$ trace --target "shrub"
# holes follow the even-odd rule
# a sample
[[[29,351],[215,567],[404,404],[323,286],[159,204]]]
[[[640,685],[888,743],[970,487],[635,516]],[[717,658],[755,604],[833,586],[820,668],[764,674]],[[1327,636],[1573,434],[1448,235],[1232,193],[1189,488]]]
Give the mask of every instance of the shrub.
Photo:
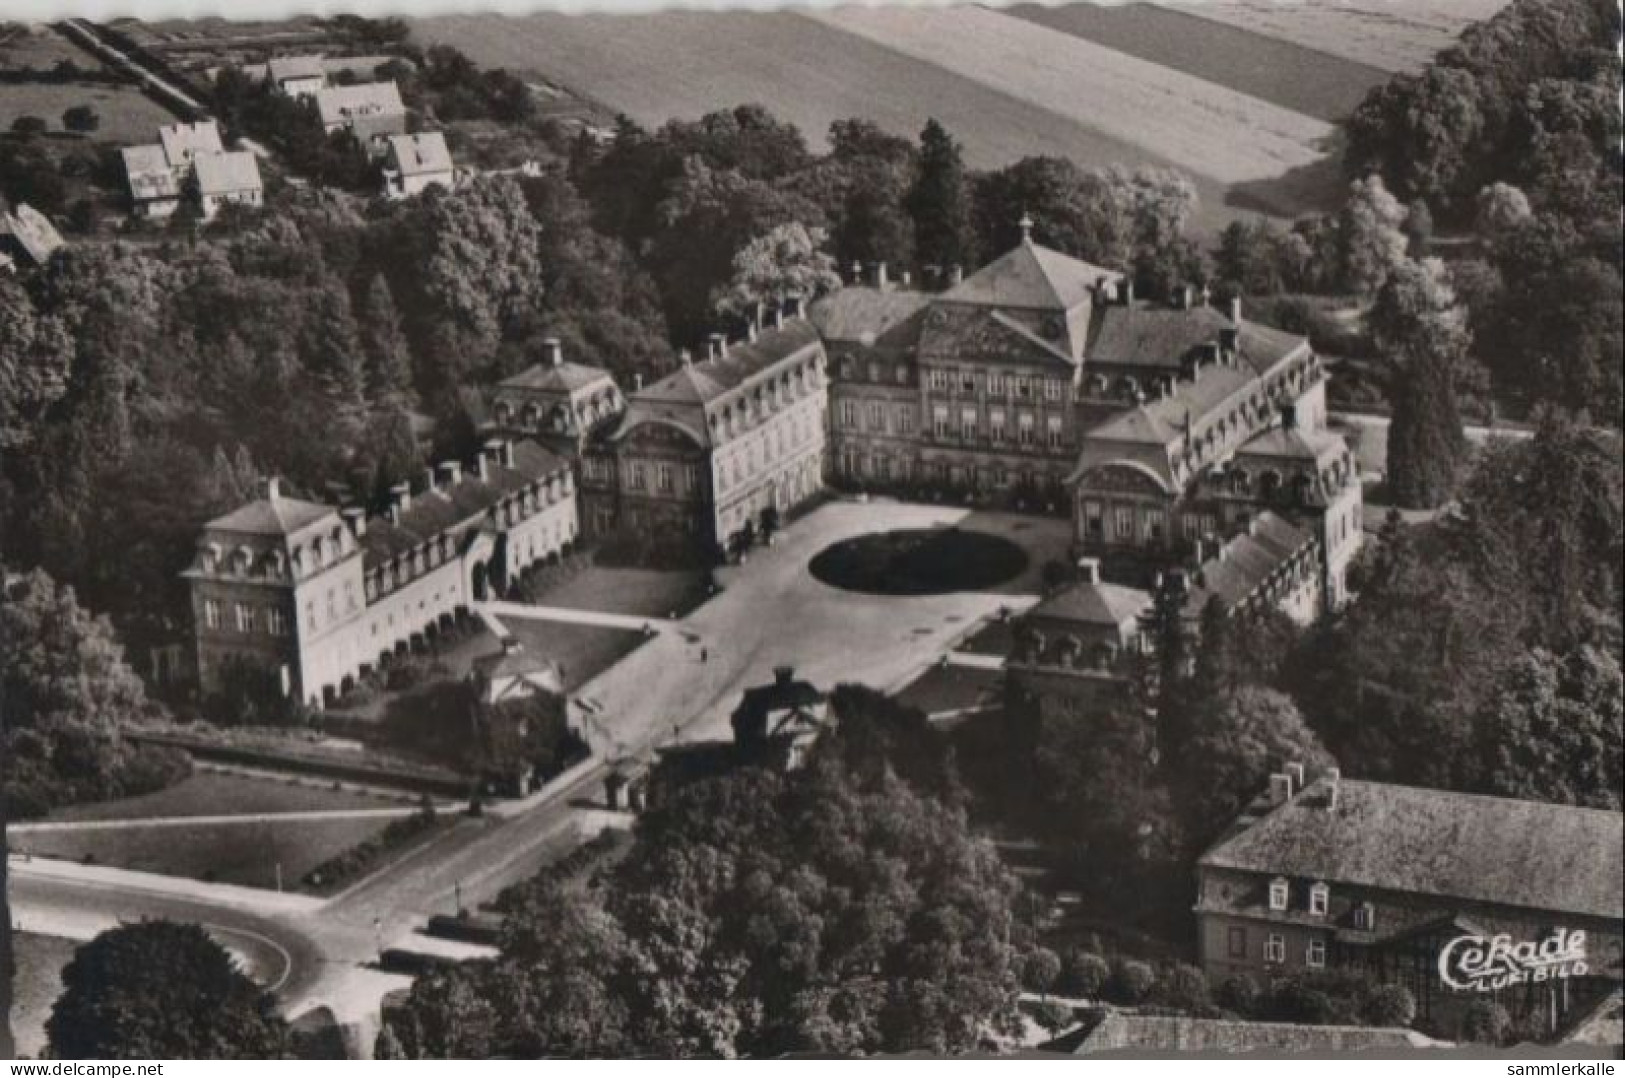
[[[45,120],[37,116],[29,115],[21,115],[14,120],[11,126],[11,131],[15,134],[26,137],[30,137],[43,134],[49,129]]]
[[[1057,1035],[1075,1025],[1076,1017],[1072,1008],[1066,1004],[1055,1000],[1043,1000],[1029,1008],[1033,1019],[1039,1026],[1052,1035]]]
[[[1124,1005],[1135,1005],[1144,1001],[1157,986],[1156,971],[1148,963],[1138,960],[1118,958],[1113,962],[1105,993],[1107,998]]]
[[[1246,973],[1229,976],[1219,987],[1215,1001],[1222,1007],[1244,1016],[1252,1016],[1260,1003],[1260,989],[1256,980]]]
[[[77,105],[66,109],[62,115],[62,123],[64,128],[69,131],[81,133],[88,133],[97,130],[100,124],[100,117],[90,105]]]
[[[1190,965],[1181,963],[1173,966],[1163,972],[1157,983],[1156,1000],[1159,1004],[1190,1014],[1200,1014],[1212,1008],[1207,979],[1200,969]]]
[[[1373,987],[1367,994],[1362,1004],[1362,1014],[1367,1023],[1374,1026],[1409,1026],[1414,1020],[1416,1012],[1416,1002],[1411,992],[1401,984],[1384,984]]]
[[[1110,976],[1110,967],[1106,960],[1090,950],[1079,946],[1068,952],[1064,961],[1059,990],[1069,995],[1087,998],[1099,998]]]
[[[1033,948],[1026,956],[1022,968],[1022,984],[1029,990],[1045,996],[1054,987],[1061,971],[1061,960],[1051,949],[1042,946]]]
[[[438,825],[438,816],[431,803],[411,815],[393,821],[379,833],[329,859],[306,873],[302,881],[307,886],[331,891],[356,878],[387,854],[405,845]]]
[[[180,749],[166,746],[133,746],[117,771],[116,780],[121,796],[136,796],[155,792],[179,782],[190,776],[193,768],[191,755]]]
[[[1491,999],[1478,999],[1469,1005],[1461,1021],[1460,1040],[1495,1045],[1503,1043],[1511,1026],[1511,1018],[1502,1006]]]

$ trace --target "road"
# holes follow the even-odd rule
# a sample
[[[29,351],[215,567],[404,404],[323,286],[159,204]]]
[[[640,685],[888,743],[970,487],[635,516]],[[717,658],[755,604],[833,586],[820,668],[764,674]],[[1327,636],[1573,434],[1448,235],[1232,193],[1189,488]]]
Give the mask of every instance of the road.
[[[165,97],[196,114],[196,118],[208,118],[209,107],[172,81],[156,73],[144,64],[107,40],[98,26],[86,19],[67,19],[55,24],[61,33],[100,59]]]
[[[39,867],[14,859],[14,901],[24,922],[78,929],[134,916],[165,916],[213,926],[226,939],[238,938],[291,1016],[320,1005],[361,1028],[353,1044],[368,1052],[382,994],[406,982],[374,968],[381,947],[429,948],[418,931],[429,916],[486,902],[511,883],[524,879],[606,826],[625,822],[601,807],[602,779],[615,760],[668,743],[729,737],[729,716],[744,689],[771,680],[775,666],[790,664],[817,685],[856,681],[887,689],[901,687],[1000,609],[1021,609],[1037,600],[1035,581],[1042,561],[1066,548],[1066,522],[909,504],[836,502],[822,507],[780,534],[775,546],[753,553],[748,563],[720,571],[721,592],[674,626],[665,622],[651,639],[577,691],[597,709],[588,731],[595,759],[538,798],[479,819],[462,818],[436,838],[328,901],[69,865],[45,879]],[[901,598],[848,593],[815,581],[805,567],[813,555],[832,542],[874,530],[967,525],[1016,537],[1034,553],[1032,568],[1001,591]],[[504,605],[502,619],[526,616],[524,608]]]

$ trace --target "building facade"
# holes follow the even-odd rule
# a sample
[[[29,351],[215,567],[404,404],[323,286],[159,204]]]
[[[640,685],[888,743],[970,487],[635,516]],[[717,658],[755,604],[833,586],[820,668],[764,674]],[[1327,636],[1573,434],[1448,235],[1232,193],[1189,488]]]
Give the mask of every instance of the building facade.
[[[797,317],[736,345],[714,335],[705,360],[687,360],[673,373],[628,395],[624,415],[586,444],[582,462],[583,520],[590,535],[606,535],[618,529],[685,537],[702,549],[713,550],[775,526],[777,519],[823,489],[828,399],[824,348],[813,326]]]
[[[416,196],[436,185],[449,192],[456,186],[456,171],[443,133],[439,132],[390,135],[386,143],[386,156],[382,174],[382,190],[386,198],[401,199]]]
[[[467,612],[472,603],[497,596],[518,573],[569,548],[579,539],[575,485],[569,462],[534,443],[492,440],[466,471],[461,462],[445,462],[430,470],[420,486],[398,485],[386,514],[370,518],[363,509],[339,507],[288,497],[272,479],[263,497],[205,525],[193,565],[186,573],[191,588],[199,686],[206,693],[218,690],[238,662],[273,676],[285,693],[315,707],[330,701],[394,654],[405,651]]]
[[[1491,994],[1508,1011],[1554,1032],[1567,1016],[1620,984],[1622,927],[1621,813],[1344,779],[1333,770],[1306,783],[1302,768],[1289,768],[1199,861],[1197,913],[1202,968],[1215,983],[1238,973],[1265,980],[1325,968],[1354,968],[1410,989],[1424,1027],[1452,1037],[1463,1013],[1472,1000]],[[1483,954],[1498,936],[1530,948],[1521,958],[1483,964],[1470,958],[1474,948]]]

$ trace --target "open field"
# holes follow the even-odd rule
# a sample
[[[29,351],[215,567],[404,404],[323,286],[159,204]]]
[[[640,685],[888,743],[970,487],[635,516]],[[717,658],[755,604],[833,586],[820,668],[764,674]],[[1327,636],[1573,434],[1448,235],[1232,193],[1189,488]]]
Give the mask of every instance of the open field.
[[[1323,155],[1319,144],[1333,133],[1326,122],[1079,38],[981,7],[960,7],[919,10],[892,7],[841,9],[807,16],[907,55],[934,62],[978,83],[1092,127],[1190,171],[1229,184],[1264,179],[1313,163]]]
[[[1057,6],[1026,3],[1005,9],[1005,14],[1044,26],[1328,122],[1334,122],[1348,115],[1370,88],[1388,80],[1388,71],[1289,42],[1148,3],[1107,6],[1091,3],[1074,3]]]
[[[90,105],[100,118],[100,126],[88,137],[120,144],[156,142],[158,126],[175,121],[172,115],[133,86],[96,83],[76,83],[56,84],[34,83],[12,84],[0,84],[0,130],[8,130],[18,116],[33,115],[45,120],[51,132],[62,132],[62,114],[66,109],[80,105]]]
[[[10,837],[13,852],[155,873],[266,888],[276,886],[276,866],[280,864],[283,887],[292,889],[309,870],[381,831],[390,821],[384,817],[368,817],[312,820],[279,820],[267,816],[244,822],[150,827],[113,827],[20,834]]]
[[[1338,56],[1390,72],[1419,71],[1439,51],[1451,45],[1467,24],[1486,19],[1507,5],[1508,0],[1314,0],[1310,2],[1278,0],[1199,0],[1159,5]]]
[[[399,807],[400,802],[351,790],[335,790],[303,780],[298,782],[224,773],[200,771],[181,782],[156,793],[114,801],[71,806],[52,812],[47,819],[55,821],[106,820],[319,811]]]
[[[61,61],[69,61],[82,68],[101,67],[94,59],[47,26],[39,24],[27,25],[0,21],[0,70],[31,68],[37,70],[49,70]]]
[[[650,127],[745,103],[760,103],[802,130],[814,150],[824,150],[829,126],[835,120],[861,116],[896,134],[914,138],[929,118],[937,118],[964,144],[968,163],[977,168],[998,167],[1032,154],[1061,155],[1088,166],[1114,164],[1173,166],[1173,162],[1090,126],[981,84],[927,60],[917,59],[792,12],[674,12],[651,15],[606,16],[542,13],[513,18],[494,15],[448,16],[411,20],[419,42],[452,44],[482,64],[535,73]],[[1202,204],[1197,223],[1216,228],[1238,215],[1226,207],[1223,185],[1197,176]]]
[[[71,959],[77,945],[75,941],[31,933],[18,933],[13,938],[17,966],[11,1020],[19,1055],[37,1059],[45,1044],[45,1023],[61,990],[60,972]]]

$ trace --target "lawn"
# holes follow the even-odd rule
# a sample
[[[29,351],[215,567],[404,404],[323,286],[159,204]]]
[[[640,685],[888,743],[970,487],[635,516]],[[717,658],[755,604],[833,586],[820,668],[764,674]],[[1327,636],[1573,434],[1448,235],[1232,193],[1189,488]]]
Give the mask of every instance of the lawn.
[[[96,139],[121,144],[156,142],[158,126],[175,121],[175,117],[132,86],[97,83],[74,83],[60,84],[24,83],[0,85],[0,130],[9,130],[16,117],[30,115],[44,119],[52,132],[62,131],[62,114],[68,108],[79,105],[90,105],[100,118],[100,125],[92,135]]]
[[[1412,0],[1386,5],[1363,0],[1321,0],[1293,3],[1277,0],[1201,0],[1197,2],[1160,4],[1229,26],[1234,26],[1392,72],[1417,72],[1439,51],[1450,46],[1468,24],[1489,18],[1508,4],[1508,0]]]
[[[276,886],[278,863],[284,888],[293,889],[310,869],[380,832],[390,821],[384,817],[309,821],[256,820],[252,822],[133,828],[125,827],[13,834],[10,839],[12,853],[23,853],[125,869],[266,888]]]
[[[75,941],[30,933],[17,933],[12,937],[17,964],[11,1020],[19,1055],[36,1059],[45,1045],[45,1023],[61,990],[60,973],[72,956],[77,946]]]
[[[390,799],[359,791],[331,789],[331,784],[309,779],[284,779],[200,771],[180,783],[156,793],[114,801],[69,806],[50,813],[49,820],[100,820],[252,814],[399,807],[401,799]]]
[[[896,530],[860,536],[835,543],[812,558],[808,570],[818,580],[832,587],[871,594],[912,596],[988,590],[1021,574],[1029,566],[1028,556],[1018,544],[1000,536],[957,528]]]
[[[706,598],[706,574],[698,571],[663,570],[593,565],[535,597],[539,605],[649,617],[685,616]]]
[[[530,655],[550,659],[560,665],[566,690],[572,692],[633,650],[645,637],[636,631],[505,616],[501,622]]]
[[[1051,6],[1028,3],[1006,9],[1006,14],[1044,26],[1328,122],[1335,122],[1349,115],[1372,87],[1388,81],[1386,70],[1236,26],[1223,25],[1190,13],[1144,3],[1108,6],[1088,2]]]

